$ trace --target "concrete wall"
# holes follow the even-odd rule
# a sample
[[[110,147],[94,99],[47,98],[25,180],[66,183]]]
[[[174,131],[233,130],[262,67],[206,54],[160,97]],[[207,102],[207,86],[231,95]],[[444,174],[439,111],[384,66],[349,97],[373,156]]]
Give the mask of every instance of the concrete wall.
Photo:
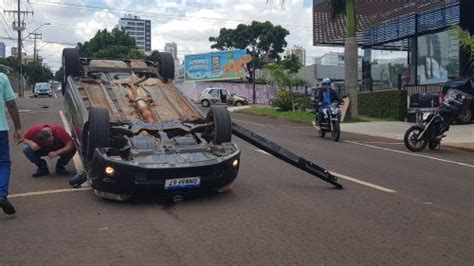
[[[214,82],[194,82],[187,81],[183,82],[175,82],[175,84],[183,93],[187,97],[193,100],[193,101],[197,101],[201,92],[206,88],[212,87],[217,88],[223,88],[228,90],[232,93],[245,97],[249,100],[249,103],[252,103],[252,84],[242,83],[236,83]],[[274,98],[278,89],[273,86],[267,85],[262,85],[256,84],[256,102],[262,104],[268,104],[270,100]]]

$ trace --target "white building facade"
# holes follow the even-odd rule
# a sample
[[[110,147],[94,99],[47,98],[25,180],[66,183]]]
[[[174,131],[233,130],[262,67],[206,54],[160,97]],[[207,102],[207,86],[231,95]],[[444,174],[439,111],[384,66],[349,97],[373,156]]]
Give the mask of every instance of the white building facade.
[[[127,15],[119,20],[119,27],[125,31],[134,39],[135,39],[137,48],[142,52],[151,52],[151,20],[144,20],[137,16]]]

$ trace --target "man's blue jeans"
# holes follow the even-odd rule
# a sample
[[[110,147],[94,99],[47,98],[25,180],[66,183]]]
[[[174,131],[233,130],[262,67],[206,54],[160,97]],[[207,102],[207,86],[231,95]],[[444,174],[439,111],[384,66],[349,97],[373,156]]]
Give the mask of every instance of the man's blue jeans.
[[[32,162],[39,168],[46,168],[47,164],[45,160],[44,160],[40,158],[48,155],[48,151],[43,150],[33,151],[28,144],[23,144],[23,152],[28,159]],[[72,154],[61,155],[57,162],[57,167],[59,166],[63,167],[67,165],[69,161],[73,158],[74,154],[75,153],[70,153]]]
[[[5,198],[8,194],[8,190],[11,171],[11,162],[10,157],[9,150],[8,131],[0,131],[0,198]]]

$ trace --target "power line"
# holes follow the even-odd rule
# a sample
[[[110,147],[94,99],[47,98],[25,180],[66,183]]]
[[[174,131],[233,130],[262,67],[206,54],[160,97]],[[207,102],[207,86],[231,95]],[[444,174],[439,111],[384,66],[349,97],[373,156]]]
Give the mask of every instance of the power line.
[[[136,10],[126,10],[111,8],[107,8],[95,6],[75,4],[68,3],[52,2],[36,1],[34,4],[38,5],[60,7],[70,8],[77,9],[83,9],[103,11],[107,11],[113,13],[117,13],[121,14],[126,13],[131,13],[150,18],[172,19],[181,20],[197,20],[211,22],[222,22],[226,24],[239,23],[248,23],[248,20],[243,20],[223,18],[218,18],[192,17],[187,17],[167,14],[161,13],[140,11]],[[312,30],[311,26],[298,25],[286,24],[282,24],[283,26],[291,28],[298,29]]]

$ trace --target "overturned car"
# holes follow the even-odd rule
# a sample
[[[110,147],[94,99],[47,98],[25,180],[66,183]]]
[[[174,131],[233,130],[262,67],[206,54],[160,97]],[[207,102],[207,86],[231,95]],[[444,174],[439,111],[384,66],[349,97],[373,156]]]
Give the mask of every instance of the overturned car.
[[[80,59],[77,49],[64,49],[63,53],[65,109],[67,118],[71,124],[73,137],[85,167],[85,171],[96,194],[102,197],[119,200],[125,200],[138,193],[176,194],[176,191],[189,190],[208,190],[221,191],[227,189],[236,178],[239,168],[240,149],[231,141],[232,133],[230,115],[226,109],[213,107],[205,117],[170,83],[174,76],[174,62],[170,54],[162,53],[157,63],[141,61],[119,61]]]
[[[171,82],[174,77],[174,60],[170,53],[161,53],[156,62],[140,60],[100,60],[80,58],[77,49],[63,49],[63,92],[65,99],[66,116],[71,125],[73,136],[85,169],[83,176],[87,177],[96,195],[105,198],[117,200],[126,200],[134,195],[145,194],[175,197],[194,192],[222,192],[230,188],[238,174],[240,163],[240,151],[237,145],[231,141],[233,134],[271,153],[277,157],[338,187],[343,188],[329,172],[299,157],[271,142],[231,122],[230,113],[223,107],[212,107],[205,116],[191,104]]]

